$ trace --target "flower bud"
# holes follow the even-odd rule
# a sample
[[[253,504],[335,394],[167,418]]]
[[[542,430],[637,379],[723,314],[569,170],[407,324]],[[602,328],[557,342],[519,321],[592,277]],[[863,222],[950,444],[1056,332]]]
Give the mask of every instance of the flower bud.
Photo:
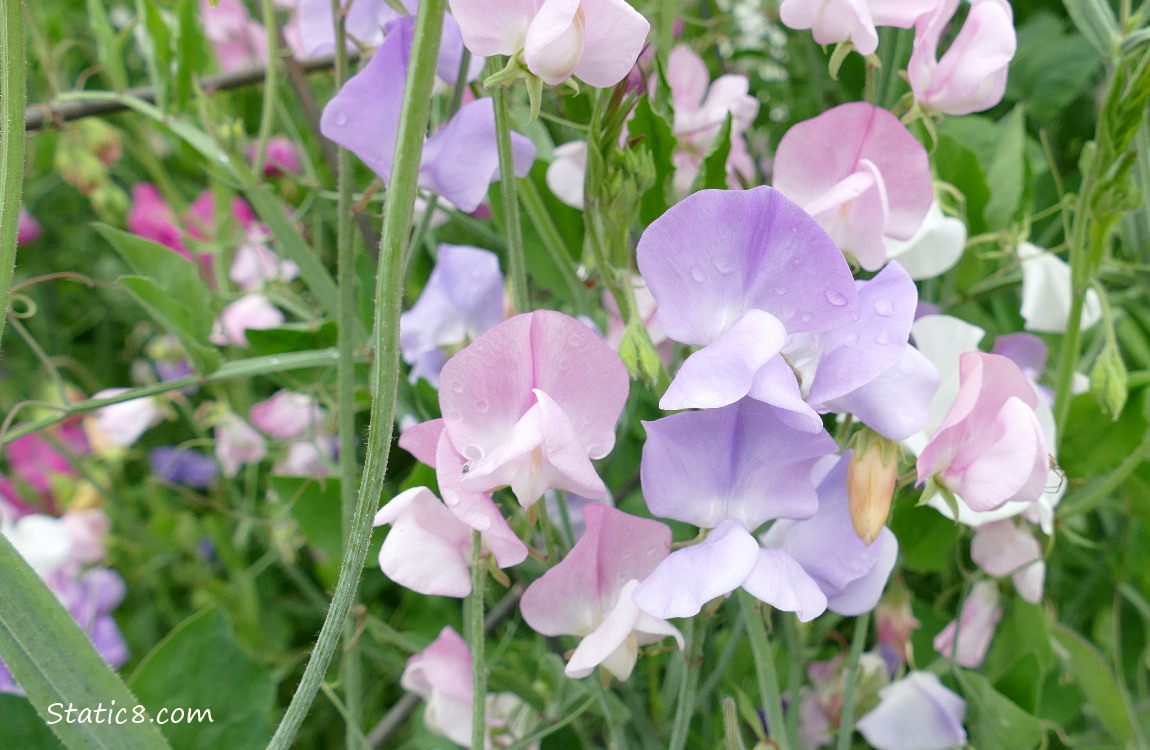
[[[1128,374],[1120,354],[1114,343],[1110,342],[1103,350],[1092,369],[1090,376],[1090,387],[1093,395],[1104,413],[1108,415],[1115,421],[1119,418],[1127,400],[1128,392]]]
[[[894,493],[897,476],[897,449],[894,444],[867,430],[859,440],[853,453],[848,467],[847,480],[850,512],[854,528],[860,539],[868,545],[874,542],[886,522]]]

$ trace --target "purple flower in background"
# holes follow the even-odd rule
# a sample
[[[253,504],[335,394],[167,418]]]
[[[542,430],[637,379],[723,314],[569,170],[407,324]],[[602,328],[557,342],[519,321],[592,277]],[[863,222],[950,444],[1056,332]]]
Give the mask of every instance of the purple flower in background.
[[[962,725],[966,710],[966,703],[962,698],[944,686],[934,673],[916,671],[883,689],[879,705],[858,720],[856,727],[876,750],[945,750],[965,746],[968,737]]]
[[[673,552],[636,590],[634,599],[641,609],[660,618],[693,616],[710,600],[741,587],[764,602],[787,611],[795,611],[804,622],[824,612],[828,601],[818,584],[787,551],[775,548],[763,549],[752,534],[766,521],[779,518],[810,519],[818,511],[818,497],[810,475],[817,460],[835,452],[837,445],[825,431],[811,433],[792,430],[781,419],[778,411],[748,398],[733,405],[711,410],[682,413],[644,424],[648,433],[640,469],[644,495],[653,514],[712,530],[704,542]]]
[[[19,212],[17,236],[17,244],[21,246],[29,244],[39,239],[43,232],[42,226],[25,208],[21,207]]]
[[[209,487],[214,483],[217,471],[215,462],[209,457],[197,451],[173,446],[163,446],[150,451],[149,456],[152,472],[165,482],[201,489]]]
[[[760,538],[765,547],[782,550],[799,563],[805,572],[813,578],[827,598],[827,608],[843,616],[855,616],[871,610],[877,605],[897,558],[898,544],[894,534],[887,528],[882,528],[874,542],[867,546],[860,538],[852,525],[847,488],[847,471],[851,455],[847,452],[835,462],[817,487],[819,502],[817,514],[806,520],[780,519]]]
[[[674,206],[648,227],[638,245],[638,266],[659,307],[656,318],[670,339],[701,348],[687,358],[659,405],[664,409],[713,408],[729,405],[746,396],[780,408],[785,422],[814,433],[823,428],[818,413],[802,400],[798,379],[781,354],[789,334],[826,332],[859,319],[859,298],[850,269],[833,240],[803,210],[769,186],[745,191],[701,190]]]
[[[386,183],[390,178],[414,30],[412,18],[401,18],[389,24],[387,35],[382,45],[362,71],[350,79],[325,107],[321,120],[321,132],[328,138],[356,154]],[[465,104],[445,126],[425,142],[418,186],[438,194],[464,211],[473,212],[485,197],[490,184],[498,179],[499,169],[493,105],[489,98]],[[523,136],[512,133],[512,144],[516,176],[526,176],[535,158],[535,146]]]
[[[462,346],[496,325],[503,319],[503,280],[497,256],[491,252],[467,246],[441,245],[436,264],[418,300],[400,319],[400,344],[404,359],[411,366],[410,379],[413,383],[422,377],[435,387],[439,386],[439,373],[447,359],[446,348]]]

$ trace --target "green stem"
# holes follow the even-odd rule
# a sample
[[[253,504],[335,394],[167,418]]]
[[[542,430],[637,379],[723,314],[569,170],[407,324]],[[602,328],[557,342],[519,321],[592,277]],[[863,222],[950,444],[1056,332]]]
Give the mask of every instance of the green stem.
[[[855,697],[859,667],[859,663],[868,633],[871,613],[867,612],[857,618],[855,624],[855,630],[852,640],[847,673],[845,679],[843,702],[837,745],[837,750],[850,750],[854,731]]]
[[[765,622],[759,611],[759,605],[755,599],[745,591],[741,590],[737,593],[746,625],[756,669],[756,675],[762,703],[767,717],[769,736],[776,744],[779,750],[790,750],[791,746],[787,735],[781,697],[776,669],[768,638]]]
[[[575,270],[573,260],[551,216],[548,212],[536,186],[531,179],[524,179],[519,187],[519,195],[531,223],[539,233],[546,251],[560,272],[569,291],[576,311],[582,313],[586,313],[586,289],[580,281]]]
[[[668,750],[681,750],[685,747],[689,734],[690,723],[693,716],[701,670],[701,663],[703,656],[703,650],[710,618],[704,615],[700,618],[693,618],[688,621],[686,635],[689,642],[688,650],[683,653],[684,665],[680,687]]]
[[[524,247],[517,192],[517,179],[515,175],[510,136],[510,118],[506,89],[500,85],[493,93],[500,169],[500,185],[508,254],[508,268],[514,305],[517,312],[527,312],[531,309],[528,291]]]
[[[337,285],[339,293],[339,308],[337,388],[338,432],[342,534],[344,539],[350,538],[355,520],[356,482],[359,472],[355,423],[356,367],[355,349],[358,342],[355,259],[352,234],[353,174],[350,153],[342,148],[337,148]],[[356,624],[350,617],[344,624],[344,652],[341,681],[346,709],[344,716],[347,729],[345,739],[348,750],[360,748],[362,738],[362,677],[360,657],[356,649]],[[334,84],[338,90],[349,76],[345,20],[339,0],[332,0],[335,46]],[[257,175],[261,170],[267,145],[262,128]],[[265,0],[265,21],[271,30],[274,19],[269,0]],[[271,87],[275,60],[269,55],[268,65],[269,77],[266,87]],[[278,44],[278,33],[269,34],[269,46],[273,35]]]
[[[25,154],[25,140],[23,123],[25,103],[25,62],[24,33],[19,0],[0,0],[0,109],[0,301],[4,314],[0,315],[0,343],[2,340],[15,262]]]
[[[1064,518],[1085,513],[1092,510],[1103,502],[1127,480],[1145,461],[1150,460],[1150,436],[1147,436],[1139,446],[1124,459],[1122,463],[1107,475],[1097,484],[1081,499],[1075,497],[1067,503],[1067,507],[1059,511],[1059,517]]]
[[[436,65],[446,0],[423,0],[418,11],[381,242],[379,270],[376,283],[374,346],[378,359],[373,371],[371,417],[366,455],[352,527],[352,533],[346,543],[335,595],[302,679],[268,749],[286,750],[292,743],[316,695],[340,639],[364,567],[371,536],[373,512],[384,488],[384,481],[395,424],[398,383],[400,376],[398,323],[402,305],[404,255],[412,220],[419,168],[429,117]]]
[[[802,683],[802,640],[798,625],[798,620],[796,616],[784,615],[784,643],[788,658],[787,693],[791,701],[785,714],[786,728],[789,740],[797,748],[800,744],[799,734],[800,728],[800,703],[798,699]]]
[[[263,92],[264,92],[258,136],[257,156],[254,167],[255,175],[262,175],[267,156],[268,144],[275,119],[275,112],[278,95],[279,29],[276,21],[273,0],[261,0],[262,15],[266,31],[267,56]],[[343,52],[345,70],[346,68],[346,48]],[[335,16],[337,24],[341,16],[338,12]],[[337,88],[341,79],[337,79]],[[339,54],[337,50],[337,67]]]
[[[589,680],[602,707],[602,713],[610,738],[609,750],[626,750],[628,746],[626,736],[621,726],[612,717],[610,698],[610,693],[596,674]]]
[[[479,531],[472,531],[471,576],[472,589],[467,599],[467,617],[466,628],[468,645],[471,652],[473,676],[472,680],[473,694],[471,747],[476,750],[482,750],[485,746],[486,727],[485,708],[487,688],[485,649],[484,602],[486,575],[482,554],[482,539]]]

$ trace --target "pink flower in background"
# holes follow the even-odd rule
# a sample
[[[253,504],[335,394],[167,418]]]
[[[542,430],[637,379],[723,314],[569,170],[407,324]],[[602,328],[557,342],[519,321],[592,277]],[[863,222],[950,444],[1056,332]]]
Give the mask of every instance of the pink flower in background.
[[[156,399],[148,397],[135,399],[99,408],[86,420],[85,425],[90,443],[97,448],[118,447],[122,448],[132,446],[146,430],[160,422],[162,418]],[[108,398],[127,392],[128,388],[111,388],[94,393],[92,399]]]
[[[248,292],[258,291],[271,282],[288,282],[298,277],[300,268],[292,261],[280,258],[267,244],[268,236],[260,226],[253,226],[247,230],[247,238],[237,249],[230,269],[229,276],[241,290]]]
[[[650,26],[646,19],[623,0],[450,0],[451,10],[459,26],[465,44],[472,53],[485,56],[498,55],[521,56],[529,70],[550,85],[558,85],[573,75],[591,86],[601,88],[613,86],[627,76],[643,48]]]
[[[982,570],[996,578],[1011,577],[1015,587],[1021,597],[1035,605],[1041,602],[1045,576],[1045,564],[1042,558],[1042,546],[1027,523],[1017,523],[1012,519],[1005,519],[980,526],[975,532],[971,546],[971,557]]]
[[[221,68],[226,72],[265,65],[267,60],[267,35],[263,25],[251,19],[247,9],[242,0],[201,0],[205,34],[215,49]]]
[[[22,246],[34,242],[42,236],[43,230],[39,222],[22,206],[19,212],[17,236],[17,245]]]
[[[754,162],[747,149],[744,133],[752,124],[759,111],[759,101],[748,94],[749,82],[745,75],[725,74],[713,81],[702,58],[687,45],[680,45],[671,50],[666,70],[667,82],[671,90],[674,109],[673,131],[678,141],[673,157],[676,168],[674,183],[680,196],[688,193],[714,140],[719,134],[727,118],[731,116],[730,151],[727,164],[728,184],[731,188],[741,188],[743,180],[752,181],[756,172]]]
[[[683,639],[678,630],[665,620],[642,612],[632,600],[632,594],[639,582],[648,576],[670,552],[670,529],[657,521],[635,517],[601,504],[588,504],[583,507],[587,530],[565,558],[527,588],[521,601],[521,610],[526,623],[539,633],[549,636],[570,635],[583,638],[568,661],[565,673],[572,678],[586,677],[600,665],[618,679],[626,680],[634,669],[639,647],[672,636],[683,649]]]
[[[376,513],[374,526],[390,525],[391,529],[379,550],[379,563],[382,571],[393,581],[421,594],[463,598],[471,592],[470,564],[472,529],[461,521],[426,487],[415,487],[396,496]],[[482,534],[485,549],[493,554],[499,567],[508,567],[519,564],[526,558],[527,549],[518,538],[497,526],[493,526]]]
[[[927,151],[891,113],[862,101],[839,106],[791,128],[780,141],[774,161],[774,187],[813,216],[845,253],[854,256],[865,270],[879,270],[888,259],[887,240],[909,240],[919,231],[935,197]]]
[[[1002,616],[997,585],[994,581],[983,581],[975,584],[963,604],[960,616],[961,625],[952,620],[934,639],[933,646],[938,653],[947,658],[952,658],[961,666],[972,669],[978,668],[984,660],[997,625]]]
[[[45,495],[51,491],[53,476],[74,477],[76,473],[66,456],[56,449],[52,442],[37,433],[33,433],[12,441],[5,450],[11,472],[36,493]]]
[[[132,205],[127,218],[127,226],[131,232],[170,248],[188,260],[195,260],[185,245],[182,231],[178,225],[176,215],[161,195],[156,186],[148,183],[138,183],[132,187]]]
[[[285,321],[285,316],[264,294],[250,293],[231,303],[223,309],[210,337],[211,342],[220,346],[231,345],[248,347],[246,330],[264,330],[280,327]]]
[[[424,650],[409,659],[401,679],[401,684],[405,689],[422,697],[428,703],[424,712],[424,721],[430,730],[464,746],[471,746],[473,694],[471,653],[461,636],[453,628],[445,627],[437,639]]]
[[[272,473],[276,475],[317,478],[331,476],[336,473],[336,463],[338,456],[338,440],[336,436],[322,433],[312,438],[289,443],[283,457],[273,466]]]
[[[948,750],[966,745],[967,736],[962,724],[966,711],[966,703],[961,697],[944,686],[936,675],[929,672],[916,671],[883,689],[879,705],[858,720],[856,727],[875,750]]]
[[[232,412],[227,412],[217,421],[214,431],[216,456],[226,477],[235,477],[241,466],[260,462],[267,454],[266,442],[262,435],[244,420]]]
[[[861,54],[870,55],[876,51],[878,43],[877,26],[891,26],[901,28],[911,28],[919,16],[930,11],[940,0],[784,0],[780,9],[780,20],[788,27],[799,30],[810,29],[816,42],[822,45],[851,41]]]
[[[1036,501],[1043,495],[1049,465],[1046,441],[1035,413],[1037,395],[1016,364],[1003,356],[967,351],[960,359],[960,389],[946,416],[918,458],[917,469],[920,484],[930,478],[960,496],[975,511],[993,510],[1011,501]]]
[[[218,239],[223,227],[219,226],[215,203],[217,195],[210,189],[204,189],[190,206],[184,218],[188,233],[193,239],[204,241]],[[232,198],[230,215],[224,215],[224,222],[233,224],[233,228],[246,232],[251,229],[256,222],[256,218],[249,204],[242,197],[236,196]],[[264,235],[270,235],[270,231],[264,230]]]
[[[263,170],[264,176],[274,176],[289,173],[298,173],[302,167],[299,149],[294,142],[283,136],[273,136],[267,141],[266,158]],[[246,154],[249,161],[254,162],[258,158],[259,144],[254,142],[248,146]]]
[[[295,440],[310,437],[319,433],[327,417],[327,412],[309,395],[286,390],[281,390],[270,398],[254,405],[250,411],[250,418],[253,425],[271,437],[281,440]]]
[[[940,60],[937,55],[940,42],[961,0],[941,0],[931,12],[919,18],[915,24],[915,40],[907,71],[916,103],[925,109],[953,115],[962,115],[989,109],[1000,102],[1005,92],[1009,64],[1016,52],[1017,42],[1011,6],[1006,0],[972,0],[965,23]]]

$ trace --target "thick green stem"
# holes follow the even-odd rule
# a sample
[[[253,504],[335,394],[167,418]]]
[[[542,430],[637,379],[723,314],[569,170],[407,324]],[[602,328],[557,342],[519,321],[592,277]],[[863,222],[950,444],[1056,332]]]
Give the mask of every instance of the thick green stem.
[[[1073,232],[1070,242],[1069,263],[1071,267],[1072,285],[1072,301],[1065,334],[1060,347],[1058,372],[1055,390],[1055,411],[1057,430],[1060,439],[1064,438],[1066,421],[1069,415],[1072,383],[1080,352],[1081,322],[1086,290],[1091,280],[1084,267],[1088,260],[1088,246],[1089,196],[1094,188],[1097,156],[1088,165],[1076,204],[1074,215]]]
[[[485,648],[484,605],[486,570],[483,563],[481,534],[477,531],[472,531],[471,578],[472,589],[467,599],[467,617],[466,626],[467,642],[471,652],[473,677],[472,681],[473,693],[471,748],[481,750],[485,747],[486,723],[485,710],[487,687]]]
[[[837,745],[837,750],[850,750],[854,733],[855,693],[859,668],[859,663],[868,633],[871,613],[867,612],[857,618],[849,657],[848,670],[845,676],[843,703]]]
[[[334,598],[302,679],[268,748],[279,750],[289,748],[316,695],[339,642],[362,573],[370,541],[374,510],[382,493],[394,429],[400,368],[399,353],[399,318],[402,306],[404,256],[413,215],[419,169],[428,122],[446,0],[423,0],[418,11],[381,241],[379,271],[377,275],[374,342],[377,361],[373,371],[371,416],[366,457],[350,536],[346,543]]]
[[[2,340],[16,255],[25,152],[25,139],[23,125],[25,101],[25,53],[20,0],[0,0],[0,109],[0,300],[4,314],[0,315],[0,342]]]
[[[683,656],[685,662],[680,687],[670,741],[667,750],[682,750],[686,745],[689,734],[690,723],[694,713],[704,647],[710,617],[703,615],[688,621],[687,628],[688,650],[684,651]]]
[[[757,681],[763,708],[767,718],[769,738],[775,742],[779,750],[790,750],[791,746],[787,733],[777,673],[774,659],[769,642],[765,623],[759,611],[757,601],[746,592],[741,589],[738,593],[739,601],[746,624],[756,670]]]
[[[508,257],[508,268],[514,305],[518,313],[530,312],[531,308],[527,282],[525,255],[517,191],[517,179],[515,175],[510,135],[510,117],[506,89],[500,85],[493,93],[500,169],[500,184]]]

